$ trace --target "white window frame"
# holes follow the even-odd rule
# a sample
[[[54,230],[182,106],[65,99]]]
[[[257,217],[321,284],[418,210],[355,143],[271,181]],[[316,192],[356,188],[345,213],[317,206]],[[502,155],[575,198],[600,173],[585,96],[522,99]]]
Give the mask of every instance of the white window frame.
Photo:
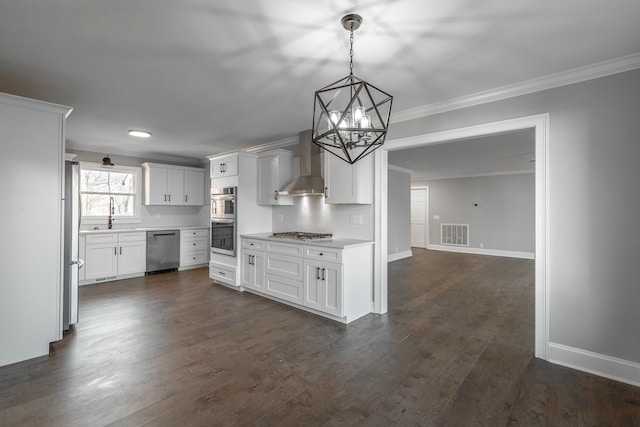
[[[125,216],[113,215],[114,224],[137,224],[141,223],[142,198],[142,167],[120,166],[108,167],[108,172],[133,173],[134,187],[134,216]],[[85,216],[81,211],[81,225],[106,225],[108,222],[108,215],[100,216]],[[79,162],[81,175],[83,169],[90,170],[105,171],[105,167],[101,163],[83,162]]]

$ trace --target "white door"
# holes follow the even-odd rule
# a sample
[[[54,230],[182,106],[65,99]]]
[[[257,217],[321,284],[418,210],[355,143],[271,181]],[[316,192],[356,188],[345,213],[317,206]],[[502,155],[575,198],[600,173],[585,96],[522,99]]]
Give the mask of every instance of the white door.
[[[411,189],[411,226],[411,247],[427,248],[428,240],[427,234],[428,230],[427,211],[428,213],[428,187],[424,188],[417,188]]]

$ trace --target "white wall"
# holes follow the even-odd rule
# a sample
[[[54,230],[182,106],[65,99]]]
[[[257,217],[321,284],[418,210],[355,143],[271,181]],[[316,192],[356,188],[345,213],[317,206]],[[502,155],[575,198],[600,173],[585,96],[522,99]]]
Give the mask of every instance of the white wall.
[[[440,223],[469,224],[469,247],[503,251],[528,253],[533,254],[535,250],[535,174],[526,174],[503,175],[437,180],[416,183],[420,185],[428,185],[430,189],[429,203],[430,209],[429,230],[429,245],[440,245]],[[433,219],[436,215],[440,219]]]
[[[411,177],[410,173],[406,172],[390,167],[388,172],[388,253],[390,260],[394,260],[406,257],[411,255]]]
[[[638,337],[640,289],[639,281],[640,273],[640,227],[636,226],[640,213],[640,200],[638,196],[640,145],[640,69],[607,77],[399,123],[391,126],[389,139],[401,138],[548,112],[550,117],[548,151],[548,280],[549,340],[558,348],[564,348],[576,356],[575,366],[592,371],[580,357],[592,355],[597,361],[618,360],[640,364],[640,341]],[[636,381],[640,384],[640,376],[636,373]]]

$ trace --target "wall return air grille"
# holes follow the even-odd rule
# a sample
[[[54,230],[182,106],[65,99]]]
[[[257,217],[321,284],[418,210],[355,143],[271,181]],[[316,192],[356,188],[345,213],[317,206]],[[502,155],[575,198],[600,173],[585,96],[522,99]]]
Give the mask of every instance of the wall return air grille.
[[[469,246],[469,224],[447,224],[443,223],[441,226],[441,245],[460,246]]]

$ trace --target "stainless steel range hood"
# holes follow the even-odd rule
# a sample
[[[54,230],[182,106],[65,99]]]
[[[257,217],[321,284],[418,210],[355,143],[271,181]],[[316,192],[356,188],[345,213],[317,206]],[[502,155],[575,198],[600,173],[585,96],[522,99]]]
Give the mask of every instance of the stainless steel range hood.
[[[324,181],[321,175],[321,148],[311,142],[312,138],[312,130],[307,130],[299,133],[299,176],[277,193],[284,195],[300,196],[305,195],[324,195]]]

